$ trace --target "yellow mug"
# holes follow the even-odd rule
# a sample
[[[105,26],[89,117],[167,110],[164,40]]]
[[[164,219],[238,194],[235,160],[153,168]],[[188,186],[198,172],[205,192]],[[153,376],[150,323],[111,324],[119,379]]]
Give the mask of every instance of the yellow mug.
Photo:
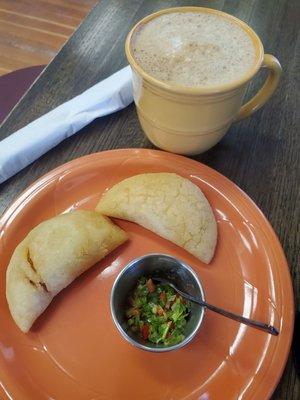
[[[145,134],[154,145],[165,150],[176,153],[189,155],[198,154],[207,150],[220,141],[233,122],[248,117],[265,104],[277,87],[282,70],[279,61],[273,56],[269,54],[264,54],[263,46],[258,36],[246,23],[226,13],[213,9],[198,7],[177,7],[159,11],[146,17],[136,24],[127,36],[125,47],[126,55],[131,67],[133,75],[133,93],[139,119]],[[237,24],[249,34],[255,46],[256,60],[251,70],[241,79],[226,85],[210,87],[187,87],[170,84],[157,80],[142,69],[133,56],[131,46],[132,38],[137,29],[151,20],[163,14],[174,12],[190,12],[211,13],[224,17]],[[261,67],[266,67],[270,70],[266,81],[263,86],[251,100],[242,105],[245,92],[248,84]]]

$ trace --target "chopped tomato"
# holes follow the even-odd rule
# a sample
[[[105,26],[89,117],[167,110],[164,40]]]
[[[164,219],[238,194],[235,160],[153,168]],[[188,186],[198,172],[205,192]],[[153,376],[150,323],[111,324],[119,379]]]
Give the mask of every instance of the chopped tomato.
[[[166,301],[166,293],[165,292],[161,292],[159,296],[160,300],[165,303]]]
[[[145,325],[142,326],[141,331],[142,337],[146,340],[148,339],[149,335],[149,326],[145,324]]]
[[[136,316],[139,315],[140,312],[139,309],[132,307],[126,311],[128,312],[126,313],[128,317]]]
[[[149,293],[153,293],[155,290],[155,286],[151,278],[149,279],[148,279],[146,283]]]
[[[157,306],[157,313],[160,317],[161,316],[165,315],[165,312],[161,306]]]
[[[153,278],[153,280],[148,276],[139,279],[136,287],[128,299],[128,304],[125,311],[125,316],[127,320],[127,324],[128,332],[137,333],[140,339],[145,343],[148,341],[158,344],[159,343],[167,346],[179,343],[185,338],[185,328],[190,312],[191,306],[190,302],[186,302],[181,296],[179,296],[171,286],[163,285],[159,283]]]

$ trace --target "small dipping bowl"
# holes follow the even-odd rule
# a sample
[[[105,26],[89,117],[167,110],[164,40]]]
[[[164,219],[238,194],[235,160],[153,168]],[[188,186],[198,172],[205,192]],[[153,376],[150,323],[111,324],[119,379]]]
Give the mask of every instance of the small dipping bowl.
[[[164,352],[178,349],[188,344],[195,336],[202,322],[204,314],[204,308],[194,303],[191,303],[191,310],[184,333],[185,339],[181,342],[174,345],[167,346],[162,344],[154,344],[143,339],[137,334],[130,331],[127,326],[125,313],[128,306],[128,298],[136,286],[139,278],[144,276],[149,278],[158,277],[166,279],[181,290],[200,299],[204,300],[204,294],[203,289],[199,280],[192,268],[182,261],[169,255],[161,254],[149,254],[133,260],[120,272],[115,281],[111,292],[110,307],[113,320],[117,328],[123,337],[131,344],[141,349],[153,352]]]

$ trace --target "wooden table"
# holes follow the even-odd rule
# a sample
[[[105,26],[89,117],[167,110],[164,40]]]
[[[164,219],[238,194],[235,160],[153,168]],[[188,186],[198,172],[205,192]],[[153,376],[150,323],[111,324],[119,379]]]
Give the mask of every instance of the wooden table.
[[[270,102],[252,117],[234,125],[220,143],[208,152],[194,158],[215,169],[229,178],[245,191],[264,212],[279,237],[288,258],[296,296],[296,307],[300,310],[299,209],[299,125],[296,118],[299,113],[299,100],[297,82],[297,31],[299,23],[299,2],[295,0],[188,1],[172,0],[155,1],[143,0],[101,0],[12,112],[0,129],[0,138],[4,138],[14,131],[88,88],[125,65],[124,40],[131,26],[144,16],[156,10],[178,5],[201,5],[219,9],[232,14],[249,23],[261,38],[267,52],[276,55],[282,63],[284,73],[278,90]],[[64,142],[0,186],[0,212],[2,213],[18,194],[39,177],[59,165],[80,156],[107,149],[137,147],[153,147],[143,135],[136,116],[135,108],[132,104],[127,109],[96,121],[71,138]],[[300,386],[293,357],[291,353],[282,379],[272,399],[300,399]],[[259,83],[249,89],[249,95]]]

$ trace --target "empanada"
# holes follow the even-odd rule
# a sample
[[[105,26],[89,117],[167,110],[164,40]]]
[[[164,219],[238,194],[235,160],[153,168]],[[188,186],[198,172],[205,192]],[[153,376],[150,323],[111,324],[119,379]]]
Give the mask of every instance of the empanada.
[[[11,258],[6,275],[6,296],[11,314],[15,322],[23,332],[27,332],[38,317],[47,308],[54,296],[67,286],[77,277],[104,257],[127,239],[126,233],[107,218],[95,212],[82,210],[60,215],[45,221],[34,228],[16,248]]]
[[[190,181],[174,173],[147,173],[130,177],[118,183],[106,192],[96,207],[96,211],[108,216],[124,219],[135,222],[182,247],[205,263],[209,263],[214,254],[217,238],[217,224],[212,210],[206,198],[200,189]]]

